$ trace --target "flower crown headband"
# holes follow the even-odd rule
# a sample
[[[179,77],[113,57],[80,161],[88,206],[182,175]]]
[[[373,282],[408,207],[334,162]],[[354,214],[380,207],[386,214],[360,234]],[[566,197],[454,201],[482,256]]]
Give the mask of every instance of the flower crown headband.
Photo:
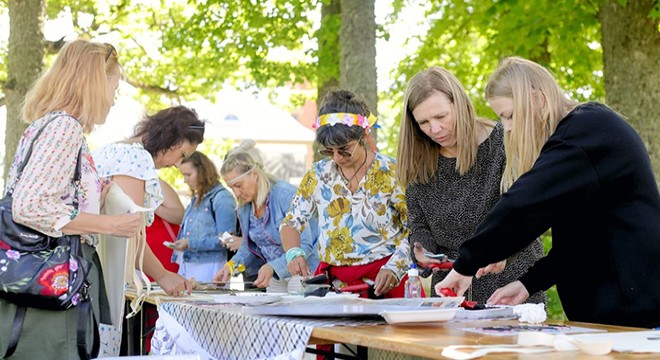
[[[379,128],[379,125],[375,124],[377,119],[372,113],[367,117],[360,114],[344,113],[329,113],[331,114],[320,115],[312,126],[315,130],[322,126],[328,125],[333,126],[337,124],[342,124],[348,126],[352,126],[356,125],[364,128],[368,132],[372,127]]]

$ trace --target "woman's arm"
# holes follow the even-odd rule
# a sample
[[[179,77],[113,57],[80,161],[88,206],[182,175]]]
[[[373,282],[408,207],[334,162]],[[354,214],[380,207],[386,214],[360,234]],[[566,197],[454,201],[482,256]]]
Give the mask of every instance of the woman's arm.
[[[144,259],[143,270],[155,280],[167,294],[180,295],[186,289],[189,293],[192,289],[190,283],[176,274],[166,270],[162,264],[154,254],[145,241],[139,244],[138,253],[144,250]],[[122,175],[115,175],[112,180],[139,206],[144,206],[145,181],[130,176]],[[136,267],[140,266],[136,259]]]
[[[170,184],[159,178],[159,183],[163,192],[164,200],[162,204],[155,210],[155,214],[170,223],[181,225],[184,213],[184,207],[180,200],[179,196]]]
[[[104,234],[127,238],[133,236],[139,228],[141,224],[141,219],[143,215],[139,213],[115,215],[98,215],[81,212],[61,229],[62,233],[71,235],[76,234]]]

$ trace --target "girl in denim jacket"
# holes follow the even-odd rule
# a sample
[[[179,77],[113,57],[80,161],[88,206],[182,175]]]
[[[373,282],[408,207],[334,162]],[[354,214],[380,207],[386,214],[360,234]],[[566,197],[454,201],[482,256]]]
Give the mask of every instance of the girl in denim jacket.
[[[176,241],[172,247],[177,251],[172,257],[182,256],[182,258],[172,259],[180,264],[179,274],[187,278],[193,278],[200,282],[208,282],[212,280],[214,274],[221,269],[227,261],[228,254],[226,248],[222,246],[218,237],[225,232],[232,232],[236,231],[235,200],[231,194],[219,181],[219,176],[216,168],[212,161],[205,155],[196,151],[183,160],[179,168],[192,192],[192,198],[184,213],[184,219]]]

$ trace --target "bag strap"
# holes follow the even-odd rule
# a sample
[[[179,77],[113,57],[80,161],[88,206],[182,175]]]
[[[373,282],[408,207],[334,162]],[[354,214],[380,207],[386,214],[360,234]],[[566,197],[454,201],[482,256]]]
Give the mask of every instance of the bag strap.
[[[166,220],[162,218],[161,219],[161,220],[166,230],[170,236],[170,241],[176,241],[177,237],[177,234],[175,234],[173,229],[169,222]]]
[[[4,356],[2,357],[3,359],[8,358],[15,352],[22,329],[23,324],[26,312],[26,306],[20,306],[16,308],[16,312],[11,330],[8,347]]]
[[[17,169],[16,178],[11,187],[7,192],[7,196],[11,196],[16,185],[19,181],[23,171],[29,160],[32,154],[34,144],[41,134],[45,129],[56,117],[54,116],[49,119],[46,122],[38,131],[35,135],[31,142],[24,159],[19,165]],[[73,180],[76,185],[76,193],[81,177],[81,165],[80,158],[82,154],[82,145],[79,152]],[[78,205],[77,194],[73,199],[73,204],[76,209],[78,209]]]
[[[77,347],[79,356],[81,360],[87,360],[97,358],[100,348],[100,342],[99,325],[93,313],[90,300],[80,303],[79,310],[77,332]],[[17,347],[25,317],[27,308],[26,306],[18,306],[14,318],[10,334],[8,347],[2,359],[11,357],[15,351]],[[92,317],[94,330],[92,352],[88,354],[86,344],[86,331],[90,312]]]
[[[96,358],[98,356],[100,348],[100,344],[99,325],[91,307],[91,303],[89,300],[80,304],[77,329],[77,343],[78,353],[81,360],[87,360]],[[86,331],[90,312],[93,320],[93,344],[91,353],[87,353],[86,340]]]

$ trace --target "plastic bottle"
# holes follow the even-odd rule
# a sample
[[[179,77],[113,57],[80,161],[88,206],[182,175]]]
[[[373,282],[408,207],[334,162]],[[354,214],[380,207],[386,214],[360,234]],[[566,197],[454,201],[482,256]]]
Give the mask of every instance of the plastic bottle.
[[[405,298],[422,298],[422,292],[423,286],[417,269],[415,264],[411,264],[408,273],[408,278],[405,284]]]

